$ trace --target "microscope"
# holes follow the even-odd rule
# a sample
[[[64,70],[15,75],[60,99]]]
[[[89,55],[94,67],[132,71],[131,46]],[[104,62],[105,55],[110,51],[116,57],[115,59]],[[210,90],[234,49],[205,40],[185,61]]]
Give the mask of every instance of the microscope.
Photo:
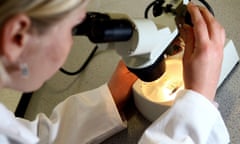
[[[83,35],[88,37],[91,42],[95,43],[99,46],[103,45],[109,48],[114,48],[117,52],[122,58],[129,70],[142,80],[148,82],[154,81],[160,77],[165,71],[165,58],[170,50],[169,46],[172,42],[178,35],[178,31],[176,23],[181,22],[185,22],[191,24],[190,16],[186,9],[186,5],[188,1],[178,0],[156,0],[151,4],[145,12],[145,18],[132,19],[127,14],[122,14],[90,12],[87,13],[85,21],[77,26],[74,30],[74,35]],[[153,7],[153,18],[149,19],[148,14],[150,7]]]
[[[115,49],[131,72],[135,74],[139,79],[134,85],[133,87],[135,94],[134,98],[136,106],[139,110],[148,120],[152,121],[154,120],[171,105],[175,98],[174,95],[183,86],[182,73],[182,67],[181,60],[184,49],[181,45],[181,39],[179,35],[178,27],[185,23],[192,26],[190,14],[187,11],[186,5],[188,4],[189,0],[155,0],[145,9],[145,18],[130,18],[127,14],[111,13],[88,12],[84,21],[84,22],[76,26],[73,32],[74,35],[87,36],[91,42],[95,43],[100,47],[111,48]],[[224,50],[224,56],[222,69],[218,86],[219,86],[240,60],[235,47],[231,40],[227,40]],[[204,0],[198,0],[211,12],[214,16],[214,12],[210,5]],[[151,18],[148,17],[150,9],[152,9],[152,14]],[[158,90],[156,87],[158,84]],[[156,96],[160,96],[157,99]]]

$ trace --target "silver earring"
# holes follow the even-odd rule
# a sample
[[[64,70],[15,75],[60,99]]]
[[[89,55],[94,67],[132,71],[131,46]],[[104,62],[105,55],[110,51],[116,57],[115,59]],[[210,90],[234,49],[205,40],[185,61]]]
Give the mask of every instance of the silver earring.
[[[27,64],[26,63],[22,63],[21,65],[20,63],[20,68],[22,76],[26,78],[29,76],[29,69]]]

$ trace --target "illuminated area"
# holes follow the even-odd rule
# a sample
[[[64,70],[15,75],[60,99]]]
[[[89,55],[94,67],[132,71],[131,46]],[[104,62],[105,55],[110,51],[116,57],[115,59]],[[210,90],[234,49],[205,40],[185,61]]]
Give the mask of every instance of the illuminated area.
[[[171,105],[176,96],[176,92],[183,88],[183,82],[182,61],[179,59],[170,59],[166,60],[166,70],[164,74],[157,80],[153,82],[146,82],[140,81],[141,85],[141,91],[143,96],[144,96],[151,101],[159,103],[166,105]]]
[[[166,63],[165,73],[158,79],[152,82],[146,82],[142,81],[139,79],[134,83],[133,87],[133,91],[134,101],[137,108],[148,120],[153,121],[155,120],[171,106],[175,100],[178,91],[184,88],[183,76],[182,59],[184,51],[184,47],[185,45],[181,38],[176,38],[172,43],[167,49],[165,57],[165,65]]]

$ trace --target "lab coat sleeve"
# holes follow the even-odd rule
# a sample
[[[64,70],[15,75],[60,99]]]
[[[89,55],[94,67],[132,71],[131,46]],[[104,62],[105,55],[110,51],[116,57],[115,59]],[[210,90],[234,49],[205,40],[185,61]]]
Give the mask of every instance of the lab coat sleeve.
[[[113,100],[107,84],[106,84],[98,88],[87,92],[74,95],[70,97],[55,107],[51,116],[48,118],[43,114],[38,115],[35,121],[31,122],[21,119],[18,120],[23,124],[30,130],[38,136],[40,140],[40,143],[50,144],[54,143],[58,144],[62,144],[91,143],[99,143],[116,133],[125,128],[126,128],[126,123],[122,120],[120,116]]]
[[[214,105],[208,100],[200,94],[190,90],[183,90],[178,92],[178,97],[172,107],[154,122],[144,133],[139,142],[139,144],[228,144],[230,141],[229,135],[220,113]]]

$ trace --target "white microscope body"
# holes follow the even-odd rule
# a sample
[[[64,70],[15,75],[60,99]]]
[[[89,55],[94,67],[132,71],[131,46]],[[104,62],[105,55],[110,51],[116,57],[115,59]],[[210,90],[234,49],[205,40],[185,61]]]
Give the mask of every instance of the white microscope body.
[[[117,50],[118,54],[123,57],[122,58],[128,67],[139,69],[150,66],[157,60],[159,56],[163,54],[168,47],[178,34],[178,30],[175,24],[174,18],[168,18],[174,15],[169,14],[161,17],[158,17],[153,20],[139,19],[135,19],[131,21],[135,24],[135,30],[132,38],[128,41],[124,42],[108,43],[108,47],[111,47]],[[137,108],[143,115],[146,118],[151,121],[153,121],[156,119],[165,111],[171,106],[174,97],[179,88],[183,88],[183,85],[172,89],[174,92],[170,94],[165,94],[164,92],[157,92],[161,94],[157,96],[162,98],[152,99],[149,92],[146,89],[160,89],[164,91],[165,88],[158,88],[161,87],[170,87],[165,85],[167,83],[171,88],[173,84],[167,82],[161,85],[156,85],[152,84],[156,81],[150,82],[145,82],[139,79],[133,86],[134,92],[134,101]],[[224,51],[224,55],[220,77],[219,81],[218,86],[219,87],[239,62],[239,57],[236,49],[232,40],[227,39],[225,44]],[[176,67],[175,72],[179,71],[178,67]],[[177,57],[177,58],[181,60],[181,57]],[[168,56],[163,58],[168,59]],[[181,66],[181,63],[178,64]],[[165,70],[166,72],[169,70]],[[162,99],[159,101],[157,100]]]

